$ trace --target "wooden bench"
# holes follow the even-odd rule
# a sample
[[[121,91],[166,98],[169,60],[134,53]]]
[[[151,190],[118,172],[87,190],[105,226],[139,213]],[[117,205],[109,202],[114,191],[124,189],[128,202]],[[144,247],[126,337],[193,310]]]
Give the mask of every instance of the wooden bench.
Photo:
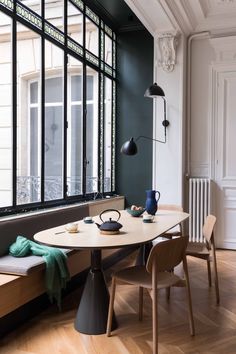
[[[21,235],[31,239],[35,233],[41,230],[74,221],[79,220],[88,215],[93,216],[98,214],[103,210],[109,208],[124,209],[124,197],[119,197],[106,200],[102,200],[64,208],[60,208],[52,210],[9,218],[4,219],[0,221],[0,265],[3,258],[8,252],[9,245],[15,241],[17,235]],[[37,297],[45,293],[44,276],[45,272],[45,268],[40,265],[34,268],[27,275],[9,274],[0,273],[0,319]],[[89,267],[90,261],[90,255],[89,251],[79,251],[71,250],[68,255],[68,265],[71,277],[75,276]],[[103,260],[118,251],[116,250],[107,250],[103,252]]]

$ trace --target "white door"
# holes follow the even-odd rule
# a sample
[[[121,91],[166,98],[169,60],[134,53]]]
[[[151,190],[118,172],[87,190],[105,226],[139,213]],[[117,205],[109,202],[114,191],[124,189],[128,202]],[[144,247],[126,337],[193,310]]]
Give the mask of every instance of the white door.
[[[221,65],[215,68],[215,105],[216,109],[213,115],[214,133],[213,145],[215,151],[213,164],[216,184],[215,187],[215,201],[217,221],[216,234],[216,242],[218,247],[232,249],[236,249],[236,64],[230,65]]]

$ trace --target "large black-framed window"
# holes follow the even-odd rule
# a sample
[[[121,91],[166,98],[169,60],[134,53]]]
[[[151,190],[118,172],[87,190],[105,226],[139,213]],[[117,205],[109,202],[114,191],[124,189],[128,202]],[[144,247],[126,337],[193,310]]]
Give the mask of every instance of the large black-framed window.
[[[110,27],[81,0],[34,0],[0,0],[0,215],[25,210],[94,198],[115,191],[115,131],[116,109],[116,36]]]

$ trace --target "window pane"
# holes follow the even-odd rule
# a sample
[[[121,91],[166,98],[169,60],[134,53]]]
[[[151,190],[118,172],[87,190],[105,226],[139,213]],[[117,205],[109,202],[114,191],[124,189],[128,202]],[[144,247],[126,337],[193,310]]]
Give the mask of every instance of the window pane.
[[[111,162],[112,140],[112,82],[109,78],[105,78],[105,92],[104,113],[104,192],[108,192],[111,191]]]
[[[68,129],[68,170],[67,174],[68,196],[83,194],[82,193],[82,184],[83,178],[82,170],[83,166],[82,159],[83,146],[82,141],[82,114],[81,106],[73,105],[71,108],[70,129]]]
[[[46,84],[47,88],[45,91],[45,103],[61,103],[62,101],[62,94],[63,96],[62,87],[62,77],[57,77],[55,78],[50,78],[46,80]],[[56,47],[55,48],[56,50]]]
[[[87,68],[87,79],[90,83],[87,87],[87,108],[86,131],[86,154],[87,162],[86,177],[86,192],[88,193],[97,192],[98,188],[98,73],[90,68]]]
[[[106,35],[105,36],[105,62],[111,66],[112,66],[112,41],[110,37]]]
[[[32,82],[30,86],[30,103],[38,103],[38,82]]]
[[[20,2],[32,10],[36,13],[40,15],[41,13],[41,5],[40,7],[41,0],[20,0]]]
[[[46,76],[45,85],[45,97],[46,101],[45,114],[45,200],[51,200],[63,198],[63,150],[64,140],[63,138],[64,134],[63,129],[64,125],[63,118],[63,87],[62,83],[63,71],[63,51],[49,42],[46,42],[45,51],[45,59],[46,67],[45,78]],[[57,77],[50,78],[51,69],[53,69],[54,75]]]
[[[68,3],[68,35],[77,42],[81,45],[83,45],[83,15],[74,5],[73,6],[69,0]]]
[[[82,89],[83,91],[82,82],[82,63],[70,56],[69,55],[68,66],[68,113],[67,120],[68,118],[67,140],[67,176],[68,194],[69,196],[82,194],[83,168],[83,129],[82,106]]]
[[[99,34],[98,28],[95,24],[86,17],[86,49],[87,49],[91,52],[97,56],[98,56],[98,42],[99,44],[98,37],[98,32]]]
[[[93,100],[94,92],[93,87],[94,81],[94,77],[90,75],[91,76],[87,75],[87,83],[86,81],[87,89],[87,100]]]
[[[40,78],[40,38],[36,33],[18,23],[17,26],[17,204],[25,204],[40,201],[40,188],[41,178],[40,173],[41,169],[40,165],[41,143],[40,108],[39,106],[40,98],[36,96],[36,91],[39,96],[40,89],[36,89],[35,81],[39,82]],[[33,87],[29,80],[34,80]],[[34,103],[34,109],[30,106]]]
[[[82,99],[82,74],[78,75],[73,75],[71,78],[71,101],[81,101]],[[81,67],[81,63],[79,66]],[[82,70],[82,69],[83,68],[79,69]]]
[[[2,13],[0,13],[0,34],[1,32],[0,41],[0,207],[3,207],[12,205],[12,76],[11,72],[12,68],[11,49],[11,19]]]
[[[64,5],[63,6],[64,1],[62,0],[45,0],[45,17],[49,22],[62,31],[64,31],[63,19]]]

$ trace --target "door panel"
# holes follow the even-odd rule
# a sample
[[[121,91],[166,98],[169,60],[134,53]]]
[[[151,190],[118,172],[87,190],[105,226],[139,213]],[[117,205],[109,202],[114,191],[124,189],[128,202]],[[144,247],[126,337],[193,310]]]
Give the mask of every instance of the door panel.
[[[216,188],[216,203],[217,225],[216,234],[217,246],[225,248],[236,249],[236,133],[236,102],[235,98],[236,86],[236,65],[232,67],[232,65],[229,67],[224,67],[219,70],[217,76],[217,104],[215,128],[215,147],[216,155],[215,166]]]

